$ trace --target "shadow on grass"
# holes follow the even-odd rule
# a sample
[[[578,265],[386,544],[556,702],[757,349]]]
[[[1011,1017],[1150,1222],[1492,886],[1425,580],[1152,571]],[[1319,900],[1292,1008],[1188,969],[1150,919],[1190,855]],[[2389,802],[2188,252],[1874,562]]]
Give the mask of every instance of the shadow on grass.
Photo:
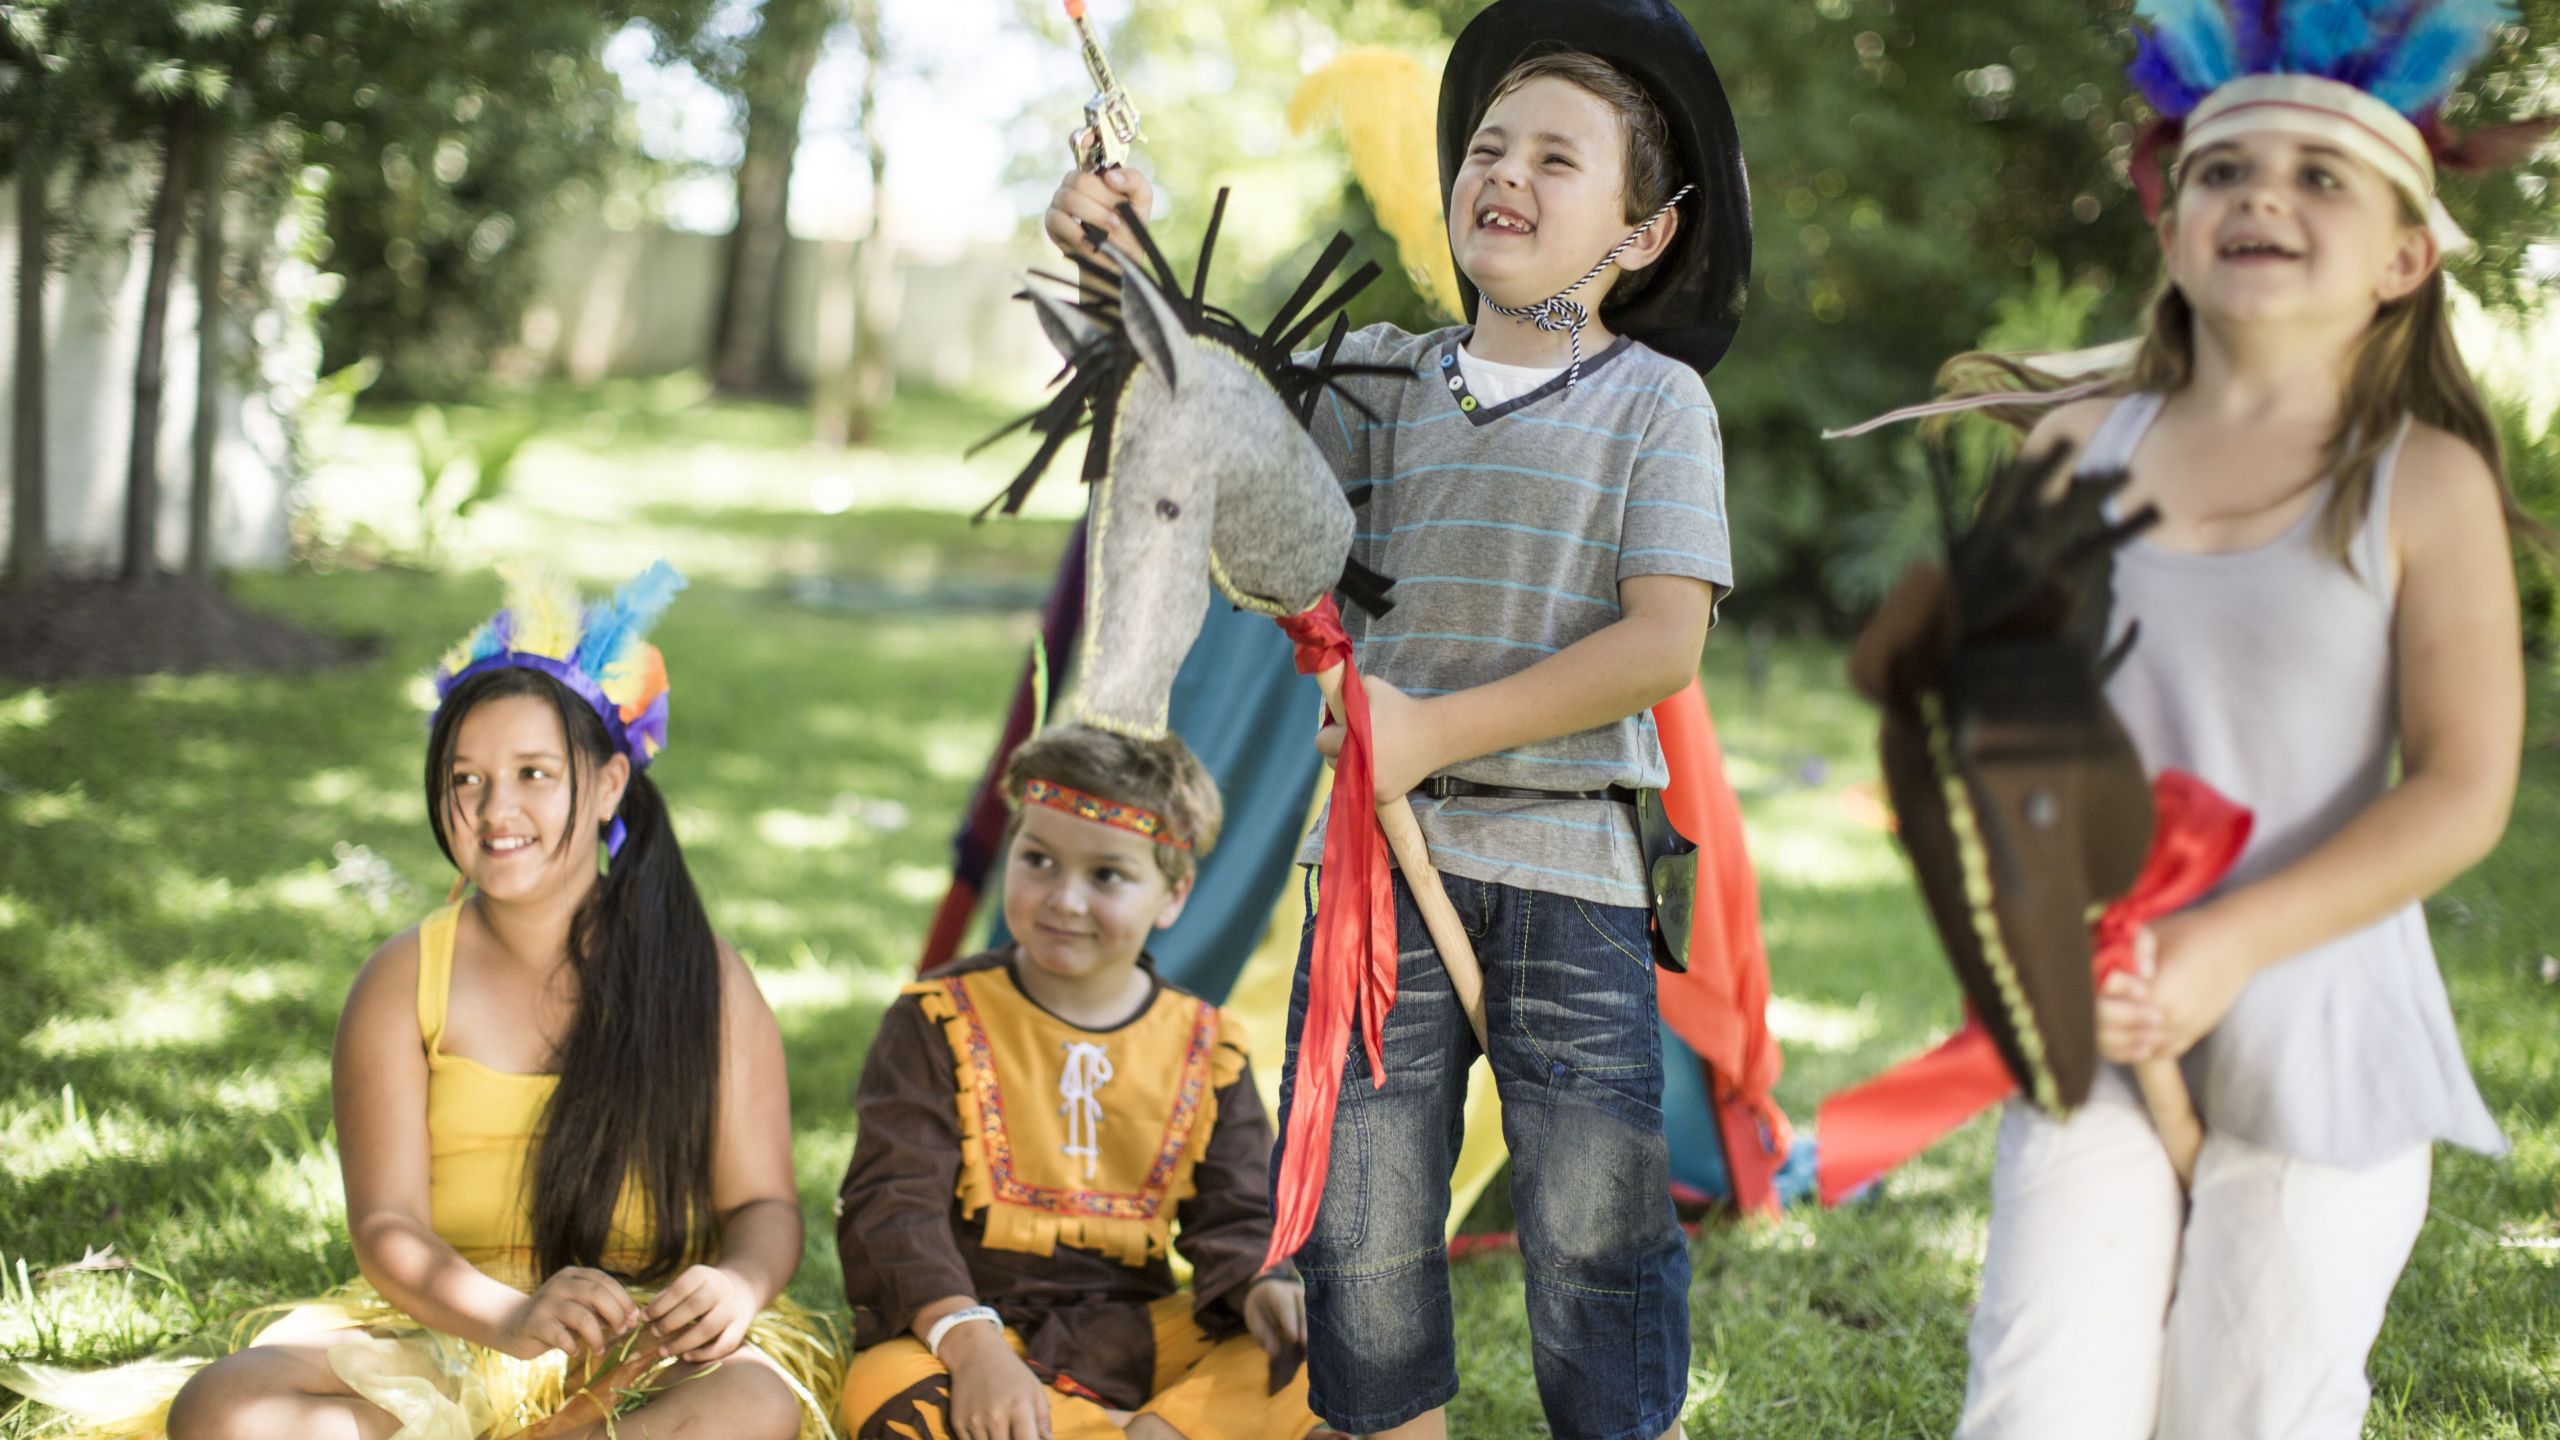
[[[422,673],[499,598],[490,578],[384,574],[244,578],[240,597],[315,629],[385,636],[381,661],[342,672],[0,689],[0,1264],[42,1271],[104,1244],[159,1271],[68,1275],[0,1300],[0,1354],[87,1363],[125,1357],[183,1335],[236,1306],[314,1290],[351,1274],[328,1129],[327,1049],[340,997],[363,956],[441,897],[449,877],[421,819]],[[830,1204],[853,1140],[849,1096],[873,1027],[905,977],[947,873],[949,830],[986,755],[1030,631],[1027,616],[855,617],[800,609],[753,587],[702,584],[671,611],[659,636],[674,673],[673,746],[658,772],[715,921],[754,963],[785,1031],[808,1246],[794,1294],[840,1315]],[[2560,1432],[2560,1250],[2536,1243],[2560,1237],[2560,1038],[2541,961],[2559,930],[2560,751],[2535,750],[2506,846],[2433,908],[2444,969],[2483,1090],[2519,1145],[2509,1162],[2442,1156],[2435,1208],[2373,1358],[2380,1436],[2517,1436]],[[1946,1434],[1960,1405],[1966,1325],[1986,1215],[1992,1127],[1979,1121],[1894,1176],[1879,1202],[1755,1227],[1710,1227],[1694,1246],[1692,1433],[1830,1437]],[[1754,690],[1739,646],[1716,645],[1706,679],[1751,830],[1788,1062],[1780,1096],[1801,1124],[1822,1095],[1931,1044],[1957,1022],[1958,997],[1889,840],[1843,801],[1844,787],[1873,784],[1872,717],[1841,685],[1835,651],[1780,645]],[[1462,1263],[1453,1276],[1466,1389],[1452,1415],[1454,1434],[1533,1434],[1538,1421],[1516,1257]],[[994,531],[954,572],[1046,574],[1021,527]],[[950,516],[907,514],[877,532],[887,546],[939,546]],[[2535,733],[2549,733],[2555,695],[2538,680]],[[858,531],[825,539],[851,557]]]

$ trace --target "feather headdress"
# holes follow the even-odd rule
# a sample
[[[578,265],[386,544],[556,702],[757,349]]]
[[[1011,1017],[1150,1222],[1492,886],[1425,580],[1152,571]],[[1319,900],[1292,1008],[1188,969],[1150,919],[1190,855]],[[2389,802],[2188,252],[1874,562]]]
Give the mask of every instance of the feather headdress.
[[[2128,75],[2155,109],[2168,118],[2185,118],[2213,91],[2250,75],[2312,76],[2357,88],[2412,121],[2431,114],[2518,14],[2511,0],[2233,0],[2137,0],[2135,13],[2148,27],[2137,32],[2137,55]]]
[[[599,714],[616,749],[644,768],[667,743],[668,682],[662,654],[645,637],[686,581],[662,560],[618,588],[608,600],[584,605],[569,581],[540,567],[516,563],[498,566],[505,587],[505,606],[447,653],[434,676],[439,705],[466,679],[494,668],[532,668],[559,680]]]
[[[2428,214],[2442,249],[2456,253],[2470,244],[2435,199],[2438,167],[2476,171],[2515,162],[2552,131],[2552,120],[2537,119],[2457,137],[2440,118],[2448,96],[2518,15],[2509,0],[2135,0],[2137,53],[2127,75],[2160,116],[2138,143],[2133,174],[2148,213],[2156,214],[2164,196],[2155,158],[2174,141],[2179,159],[2247,130],[2280,129],[2336,145],[2370,164]]]
[[[2127,75],[2158,114],[2136,141],[2131,171],[2147,215],[2156,219],[2166,196],[2159,156],[2173,151],[2178,161],[2249,131],[2277,130],[2332,145],[2367,162],[2425,215],[2442,254],[2461,253],[2471,244],[2435,196],[2439,168],[2476,173],[2522,162],[2560,125],[2560,117],[2543,117],[2456,134],[2441,119],[2445,101],[2465,73],[2518,17],[2512,0],[2135,0],[2137,53]],[[1856,425],[1823,432],[1826,439],[1857,435],[1898,422],[1975,411],[2031,412],[2121,387],[2135,348],[2128,341],[2074,351],[2011,358],[2047,383],[2027,389],[1958,394],[1888,412]]]

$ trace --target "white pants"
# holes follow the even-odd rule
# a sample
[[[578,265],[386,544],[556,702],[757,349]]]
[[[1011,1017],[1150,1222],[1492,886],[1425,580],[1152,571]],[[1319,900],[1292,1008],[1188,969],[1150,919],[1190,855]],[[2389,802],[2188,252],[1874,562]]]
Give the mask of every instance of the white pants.
[[[2432,1151],[2422,1144],[2367,1170],[2349,1171],[2293,1159],[2207,1130],[2189,1207],[2146,1114],[2120,1074],[2108,1073],[2083,1109],[2063,1124],[2012,1101],[2000,1129],[1988,1252],[1969,1342],[1971,1365],[1959,1440],[2355,1440],[2370,1400],[2364,1363],[2426,1213]]]

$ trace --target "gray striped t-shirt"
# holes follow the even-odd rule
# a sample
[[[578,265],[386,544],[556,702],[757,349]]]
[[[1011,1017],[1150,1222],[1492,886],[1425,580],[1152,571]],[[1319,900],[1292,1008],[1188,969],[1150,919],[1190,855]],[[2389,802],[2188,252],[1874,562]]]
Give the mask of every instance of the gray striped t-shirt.
[[[1526,668],[1619,619],[1618,583],[1638,575],[1671,574],[1711,581],[1720,597],[1732,582],[1719,426],[1705,385],[1691,369],[1624,338],[1586,360],[1570,389],[1560,377],[1504,405],[1478,405],[1456,362],[1465,327],[1416,336],[1382,324],[1348,336],[1337,360],[1408,368],[1414,377],[1352,376],[1341,382],[1373,415],[1332,394],[1319,401],[1312,435],[1360,504],[1354,558],[1392,579],[1393,609],[1374,620],[1350,606],[1344,616],[1361,671],[1425,698],[1485,684]],[[1440,802],[1416,795],[1413,804],[1440,868],[1451,874],[1627,907],[1649,904],[1631,810],[1611,802],[1460,798]],[[1661,786],[1668,773],[1649,713],[1466,762],[1446,773],[1483,784],[1565,791]],[[1304,865],[1321,861],[1321,820],[1297,856]]]

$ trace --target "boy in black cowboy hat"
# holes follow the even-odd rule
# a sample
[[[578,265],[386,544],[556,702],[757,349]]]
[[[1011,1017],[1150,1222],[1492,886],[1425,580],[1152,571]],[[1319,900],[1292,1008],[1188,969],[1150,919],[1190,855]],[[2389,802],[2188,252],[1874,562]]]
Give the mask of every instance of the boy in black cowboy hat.
[[[1715,412],[1700,377],[1728,346],[1749,277],[1749,204],[1733,120],[1703,45],[1666,0],[1498,0],[1457,39],[1441,85],[1439,151],[1450,242],[1476,324],[1417,336],[1379,325],[1348,336],[1336,360],[1404,372],[1348,376],[1317,408],[1312,432],[1362,507],[1354,559],[1395,579],[1391,611],[1347,617],[1372,705],[1379,796],[1408,792],[1484,968],[1489,1044],[1512,1158],[1536,1375],[1550,1429],[1568,1440],[1648,1440],[1677,1430],[1689,1359],[1687,1251],[1670,1206],[1648,904],[1633,801],[1668,776],[1648,710],[1692,679],[1717,597],[1732,583]],[[1362,1049],[1315,1063],[1345,1066],[1322,1203],[1299,1259],[1309,1302],[1311,1406],[1331,1424],[1357,1433],[1436,1437],[1458,1385],[1443,1238],[1467,1075],[1478,1045],[1400,879],[1398,995],[1384,1022],[1385,1083],[1375,1084]],[[1060,248],[1089,256],[1084,226],[1119,231],[1116,205],[1150,206],[1147,180],[1123,166],[1062,183],[1045,221]],[[1291,1014],[1291,1094],[1307,989],[1304,951]],[[1298,858],[1322,861],[1320,825]]]

